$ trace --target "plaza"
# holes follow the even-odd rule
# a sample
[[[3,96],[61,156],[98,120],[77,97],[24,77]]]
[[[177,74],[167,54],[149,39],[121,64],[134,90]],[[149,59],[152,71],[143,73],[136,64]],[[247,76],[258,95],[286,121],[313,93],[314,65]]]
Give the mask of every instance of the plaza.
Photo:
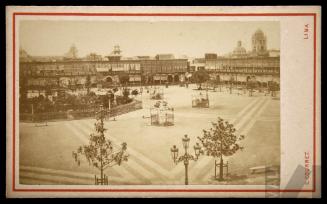
[[[171,86],[164,88],[164,98],[174,110],[174,126],[151,126],[150,117],[150,109],[156,101],[151,99],[145,88],[141,94],[134,99],[142,101],[142,109],[117,116],[114,120],[105,120],[106,136],[117,146],[123,142],[127,142],[128,161],[119,166],[106,169],[105,173],[108,177],[110,185],[144,185],[148,184],[157,185],[163,184],[182,185],[184,180],[184,164],[175,165],[171,157],[170,148],[175,144],[183,154],[181,138],[186,134],[190,137],[190,151],[193,151],[193,147],[198,141],[197,137],[203,134],[202,130],[211,128],[211,122],[215,122],[218,116],[234,124],[238,134],[243,134],[245,138],[241,143],[245,149],[237,152],[234,156],[223,158],[229,162],[229,175],[245,178],[234,184],[263,184],[263,180],[260,176],[254,177],[250,175],[250,167],[266,165],[280,165],[280,100],[256,91],[251,97],[247,94],[240,94],[235,90],[232,94],[224,87],[215,91],[208,91],[209,101],[209,108],[192,108],[192,96],[201,93],[206,94],[205,90],[196,90],[196,85],[192,83],[189,87]],[[100,173],[84,159],[79,167],[74,161],[71,153],[80,146],[87,144],[89,135],[93,132],[95,119],[88,119],[47,122],[47,126],[37,126],[33,123],[20,122],[19,127],[19,183],[24,184],[73,184],[90,185],[94,184],[94,175]],[[190,161],[189,170],[189,181],[190,185],[211,184],[214,173],[214,158],[202,155],[197,162]]]

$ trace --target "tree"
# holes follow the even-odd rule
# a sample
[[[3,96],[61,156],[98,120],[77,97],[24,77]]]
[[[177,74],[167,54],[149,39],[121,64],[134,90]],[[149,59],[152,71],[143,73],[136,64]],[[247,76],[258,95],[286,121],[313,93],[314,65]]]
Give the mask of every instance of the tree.
[[[65,99],[65,103],[70,105],[72,107],[76,106],[78,102],[77,101],[77,96],[73,95],[70,95],[69,93]]]
[[[123,75],[122,73],[119,77],[119,80],[121,84],[125,84],[126,85],[129,81],[129,75],[125,73]]]
[[[72,90],[72,79],[68,79],[68,88]]]
[[[134,97],[138,95],[139,94],[137,89],[134,89],[131,93]]]
[[[101,105],[106,108],[109,108],[109,99],[110,99],[108,94],[104,95],[100,95],[99,98],[101,102]]]
[[[272,82],[268,83],[268,89],[271,93],[272,98],[273,97],[276,96],[276,91],[279,91],[279,86],[277,82],[271,81]]]
[[[110,140],[105,137],[104,119],[105,117],[106,111],[102,109],[97,113],[97,122],[94,124],[95,128],[95,133],[91,133],[89,139],[89,144],[87,145],[80,146],[77,150],[72,153],[73,157],[79,166],[80,164],[80,156],[84,156],[89,163],[91,165],[99,170],[100,170],[100,177],[102,186],[105,183],[104,180],[105,179],[104,170],[115,165],[121,165],[123,161],[128,161],[128,155],[126,154],[127,146],[125,142],[121,144],[121,148],[117,150],[114,150],[114,145]]]
[[[197,89],[202,90],[202,86],[201,88],[202,83],[203,83],[209,79],[209,74],[204,70],[199,70],[195,72],[194,72],[192,77],[195,82],[199,85],[199,88]]]
[[[27,100],[28,86],[28,81],[27,77],[23,76],[20,77],[19,87],[20,91],[19,90],[20,94],[20,104],[25,104],[26,100]]]
[[[123,90],[123,94],[122,92],[124,98],[127,99],[129,97],[130,93],[129,89],[128,88],[124,88]]]
[[[231,93],[232,95],[233,85],[234,81],[234,77],[232,76],[231,75],[229,82],[230,95]]]
[[[256,83],[258,82],[254,81],[251,80],[247,82],[247,88],[249,91],[249,96],[252,96],[253,95],[253,91],[256,87]]]
[[[87,75],[85,85],[87,89],[87,94],[89,94],[90,90],[91,83],[91,79],[90,75]]]
[[[46,81],[45,88],[44,86],[45,90],[45,95],[47,100],[49,97],[49,95],[53,94],[52,93],[52,85],[50,81]]]
[[[233,125],[219,117],[218,116],[217,122],[212,124],[213,127],[208,130],[203,130],[203,136],[198,138],[202,144],[204,148],[204,152],[207,156],[211,156],[215,158],[220,158],[220,171],[219,180],[223,180],[223,157],[231,156],[237,152],[238,150],[242,150],[244,148],[239,145],[239,141],[244,139],[243,135],[235,135],[236,130]]]
[[[110,104],[113,104],[114,102],[115,97],[113,91],[108,91],[107,94],[109,98],[110,102]]]
[[[45,112],[46,107],[45,103],[45,99],[44,99],[43,95],[40,95],[38,98],[38,103],[36,104],[35,111],[37,113],[41,113]]]
[[[74,88],[73,90],[76,91],[77,87],[78,89],[79,79],[77,78],[73,78],[73,82]]]

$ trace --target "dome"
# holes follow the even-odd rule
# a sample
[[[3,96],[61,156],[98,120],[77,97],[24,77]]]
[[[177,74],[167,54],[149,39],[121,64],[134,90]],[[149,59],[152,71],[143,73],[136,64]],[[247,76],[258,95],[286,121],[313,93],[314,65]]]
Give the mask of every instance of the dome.
[[[233,55],[245,55],[246,53],[246,49],[242,46],[242,42],[240,41],[238,41],[237,46],[233,51]]]
[[[253,38],[260,39],[266,38],[265,37],[265,36],[262,30],[261,29],[257,29],[255,33],[253,34]]]
[[[28,58],[29,56],[27,52],[23,49],[19,49],[19,54],[20,58]]]
[[[243,54],[244,53],[245,54],[246,53],[246,49],[243,47],[236,47],[233,52],[236,54]]]

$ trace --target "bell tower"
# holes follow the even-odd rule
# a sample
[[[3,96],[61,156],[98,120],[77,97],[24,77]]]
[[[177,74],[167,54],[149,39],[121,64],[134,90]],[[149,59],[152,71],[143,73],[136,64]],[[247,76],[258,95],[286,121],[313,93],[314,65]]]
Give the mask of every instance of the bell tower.
[[[259,29],[253,34],[252,39],[252,51],[254,54],[261,55],[265,55],[267,52],[267,41],[266,37],[261,29]]]

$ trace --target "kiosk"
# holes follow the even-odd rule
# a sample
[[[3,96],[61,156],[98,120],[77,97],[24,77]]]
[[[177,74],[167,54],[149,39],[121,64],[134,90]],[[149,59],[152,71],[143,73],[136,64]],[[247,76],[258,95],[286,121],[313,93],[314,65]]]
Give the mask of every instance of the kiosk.
[[[164,96],[163,89],[162,87],[155,87],[151,89],[150,92],[150,99],[155,100],[162,100]]]
[[[168,106],[168,103],[165,101],[157,101],[151,109],[150,107],[150,115],[151,125],[158,126],[170,126],[174,125],[174,108]]]
[[[199,95],[193,95],[192,98],[192,107],[195,108],[209,108],[209,102],[208,93],[204,94],[201,91]]]

